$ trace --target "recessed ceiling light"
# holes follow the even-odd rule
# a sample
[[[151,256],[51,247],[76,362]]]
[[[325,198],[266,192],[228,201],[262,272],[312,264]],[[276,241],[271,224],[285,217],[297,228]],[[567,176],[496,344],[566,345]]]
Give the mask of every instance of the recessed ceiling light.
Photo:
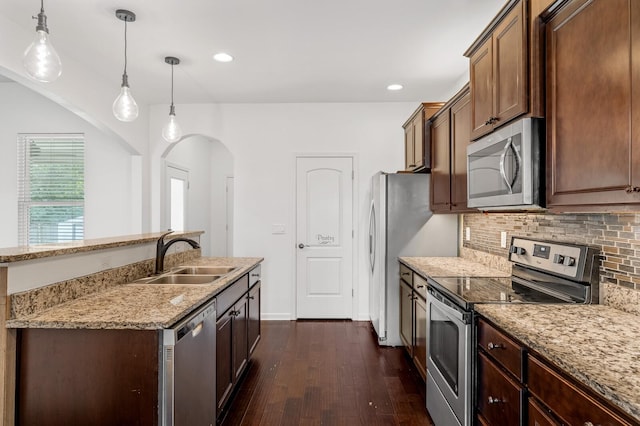
[[[391,84],[387,86],[387,90],[393,91],[397,91],[403,89],[403,86],[400,84]]]
[[[213,59],[219,62],[229,62],[233,61],[234,58],[230,55],[226,53],[222,52],[218,53],[213,56]]]

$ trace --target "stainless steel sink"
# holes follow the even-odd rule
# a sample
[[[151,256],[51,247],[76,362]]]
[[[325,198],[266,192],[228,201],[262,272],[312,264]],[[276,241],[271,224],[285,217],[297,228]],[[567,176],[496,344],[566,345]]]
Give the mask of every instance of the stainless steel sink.
[[[238,268],[227,266],[183,266],[185,267],[180,267],[173,271],[171,271],[171,274],[175,274],[206,275],[223,275],[231,272]]]
[[[221,275],[205,275],[167,274],[155,278],[138,281],[147,284],[166,284],[183,285],[206,284],[211,284],[223,276]]]

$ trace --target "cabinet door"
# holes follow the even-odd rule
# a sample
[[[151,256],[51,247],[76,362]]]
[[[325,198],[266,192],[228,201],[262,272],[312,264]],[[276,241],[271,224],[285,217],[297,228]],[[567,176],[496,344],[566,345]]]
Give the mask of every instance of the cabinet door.
[[[632,82],[630,53],[633,49],[630,24],[637,30],[640,24],[630,20],[630,10],[638,10],[637,2],[629,0],[573,0],[549,22],[546,28],[547,84],[547,203],[549,207],[568,205],[595,205],[640,202],[640,194],[624,192],[632,185],[629,177],[632,166],[631,131]]]
[[[413,292],[411,287],[402,280],[400,280],[400,336],[408,353],[413,357],[413,299]]]
[[[493,130],[489,120],[493,115],[493,53],[492,40],[490,36],[470,58],[470,76],[471,98],[471,135],[472,139],[476,139]]]
[[[431,209],[434,211],[450,211],[450,205],[450,124],[449,111],[446,111],[436,118],[431,127],[432,160],[431,171]]]
[[[494,425],[516,425],[520,424],[524,394],[523,387],[500,369],[481,352],[478,352],[478,364],[477,368],[478,380],[478,410],[489,424]]]
[[[527,56],[527,35],[524,8],[525,2],[521,0],[493,31],[493,115],[495,119],[493,126],[498,127],[511,119],[528,111],[528,100],[527,95],[528,91]]]
[[[415,168],[414,151],[414,129],[412,123],[409,123],[405,129],[405,169],[408,170]]]
[[[234,306],[235,313],[233,319],[232,331],[233,337],[233,359],[234,385],[240,377],[246,367],[248,356],[248,301],[246,297],[242,297]]]
[[[415,342],[413,354],[414,363],[416,366],[423,379],[426,380],[427,345],[427,332],[428,334],[427,320],[426,301],[420,297],[416,296],[414,299],[414,316]]]
[[[228,312],[223,315],[216,323],[216,387],[217,409],[219,415],[230,395],[233,386],[234,374],[232,361],[233,343],[233,338],[232,327],[234,311],[232,307]]]
[[[470,94],[467,93],[451,107],[451,200],[452,210],[459,211],[463,211],[467,210],[467,146],[469,145],[471,136],[471,109]]]
[[[253,353],[260,339],[260,307],[261,283],[259,282],[250,289],[248,296],[249,321],[248,324],[248,334],[249,356]]]
[[[532,398],[529,398],[528,407],[528,426],[559,426],[559,423],[554,420],[553,417]]]
[[[424,164],[424,150],[423,127],[423,123],[422,114],[418,114],[414,119],[412,123],[413,128],[414,140],[414,162],[417,167],[422,167]]]

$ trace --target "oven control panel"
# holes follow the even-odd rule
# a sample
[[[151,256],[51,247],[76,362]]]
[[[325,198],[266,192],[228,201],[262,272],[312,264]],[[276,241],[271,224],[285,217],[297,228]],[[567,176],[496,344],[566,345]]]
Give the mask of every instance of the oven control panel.
[[[575,245],[532,240],[523,238],[513,237],[509,251],[509,260],[515,263],[545,271],[573,278],[577,278],[579,269],[584,263],[585,250],[580,246]]]

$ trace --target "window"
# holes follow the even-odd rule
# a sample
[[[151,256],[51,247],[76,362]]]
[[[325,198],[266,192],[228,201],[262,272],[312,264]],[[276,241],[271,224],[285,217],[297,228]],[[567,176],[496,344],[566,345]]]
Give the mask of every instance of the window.
[[[84,134],[18,134],[18,199],[19,221],[19,245],[26,245],[61,242],[84,239]]]

